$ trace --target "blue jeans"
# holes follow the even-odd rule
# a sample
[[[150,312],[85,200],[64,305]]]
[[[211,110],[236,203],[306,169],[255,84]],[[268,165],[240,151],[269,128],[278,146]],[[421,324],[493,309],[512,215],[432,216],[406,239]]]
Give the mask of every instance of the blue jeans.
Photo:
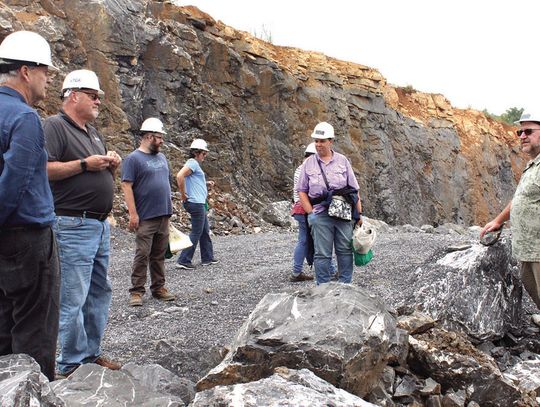
[[[326,211],[318,214],[310,214],[308,218],[308,222],[311,228],[311,232],[314,242],[315,253],[314,260],[314,264],[317,284],[328,283],[331,279],[331,260],[333,248],[334,248],[336,255],[338,267],[338,281],[344,283],[349,283],[352,281],[353,261],[353,252],[351,243],[353,230],[353,222],[340,220],[329,217]]]
[[[297,276],[302,273],[304,260],[310,261],[307,258],[308,245],[307,241],[308,237],[308,228],[305,215],[299,214],[294,214],[293,217],[298,223],[298,240],[294,250],[293,259],[293,270],[292,275]],[[336,266],[333,260],[330,266],[330,270],[332,277],[336,272]]]
[[[60,306],[60,327],[59,331],[60,353],[57,359],[59,373],[65,373],[81,364],[94,362],[101,355],[101,342],[108,317],[112,294],[112,287],[107,275],[110,249],[110,227],[107,221],[102,221],[86,218],[58,216],[55,221],[54,229],[56,233],[59,251],[61,271]]]
[[[293,258],[293,275],[298,276],[302,272],[304,260],[306,259],[307,247],[307,226],[306,222],[305,215],[301,214],[294,214],[293,217],[298,223],[298,240],[294,251]]]
[[[213,261],[214,259],[213,245],[209,235],[210,231],[205,205],[206,204],[193,203],[189,202],[184,202],[184,207],[191,217],[191,230],[189,237],[194,246],[184,249],[180,254],[177,263],[182,264],[191,264],[197,245],[200,244],[201,260],[203,263]]]

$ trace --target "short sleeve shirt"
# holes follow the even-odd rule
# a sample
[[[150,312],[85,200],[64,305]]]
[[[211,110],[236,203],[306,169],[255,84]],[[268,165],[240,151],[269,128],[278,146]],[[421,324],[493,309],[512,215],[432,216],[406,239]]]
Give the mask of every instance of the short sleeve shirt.
[[[131,182],[135,200],[135,204],[140,220],[145,220],[163,216],[168,216],[172,215],[171,189],[169,180],[170,176],[170,171],[166,157],[162,153],[154,154],[146,153],[140,150],[136,150],[128,155],[122,164],[122,181]]]
[[[513,253],[518,260],[525,262],[540,262],[540,154],[535,159],[529,162],[525,168],[515,193],[512,202],[510,217],[512,233],[512,247]]]
[[[306,192],[310,198],[314,198],[325,195],[327,192],[326,184],[322,175],[321,168],[325,173],[329,186],[331,190],[336,190],[344,188],[348,186],[359,190],[359,185],[348,159],[343,155],[333,151],[333,155],[330,161],[326,164],[319,158],[318,154],[312,155],[302,164],[298,181],[297,192]],[[313,205],[313,212],[318,213],[323,212],[325,208],[319,204]]]
[[[109,213],[112,209],[114,189],[114,180],[111,172],[106,170],[96,172],[90,171],[77,174],[65,179],[50,182],[52,192],[53,192],[55,208],[60,209],[95,212],[96,213]],[[65,113],[61,113],[50,117],[45,120],[43,125],[49,162],[67,162],[82,159],[92,155],[104,155],[108,152],[103,138],[94,127],[87,125],[87,132],[78,127]]]
[[[185,183],[186,193],[188,197],[188,201],[194,203],[206,203],[207,196],[208,194],[205,175],[198,161],[191,157],[185,164],[192,172],[189,176],[185,177]]]

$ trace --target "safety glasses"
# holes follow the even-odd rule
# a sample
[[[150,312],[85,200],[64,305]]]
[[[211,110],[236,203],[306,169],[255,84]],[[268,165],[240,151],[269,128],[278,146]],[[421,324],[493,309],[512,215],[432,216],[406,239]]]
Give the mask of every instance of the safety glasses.
[[[518,137],[521,137],[522,134],[526,134],[524,135],[529,136],[534,132],[540,130],[540,129],[533,129],[527,128],[529,129],[521,129],[516,131]]]
[[[101,99],[99,95],[97,93],[89,92],[81,90],[77,90],[77,92],[83,93],[87,95],[93,101],[99,100]]]

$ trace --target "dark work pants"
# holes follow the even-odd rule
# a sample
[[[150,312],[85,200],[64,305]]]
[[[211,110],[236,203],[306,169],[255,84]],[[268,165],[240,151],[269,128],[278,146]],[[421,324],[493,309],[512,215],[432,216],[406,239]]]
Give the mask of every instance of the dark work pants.
[[[136,247],[135,256],[132,267],[132,274],[131,278],[132,286],[129,290],[131,292],[145,293],[145,285],[147,278],[147,270],[149,267],[151,284],[150,288],[151,292],[156,292],[165,285],[165,254],[169,239],[169,216],[161,217],[140,221],[136,234]]]
[[[41,229],[15,230],[0,231],[0,355],[24,353],[34,358],[50,381],[54,380],[56,346],[59,322],[59,300],[60,274],[56,242],[51,227]]]

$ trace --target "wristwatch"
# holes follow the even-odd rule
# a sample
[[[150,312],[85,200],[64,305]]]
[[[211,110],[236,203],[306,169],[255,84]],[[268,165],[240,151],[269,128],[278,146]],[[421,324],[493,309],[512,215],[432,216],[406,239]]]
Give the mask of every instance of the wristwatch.
[[[87,163],[85,159],[80,159],[80,165],[83,173],[87,171]]]

